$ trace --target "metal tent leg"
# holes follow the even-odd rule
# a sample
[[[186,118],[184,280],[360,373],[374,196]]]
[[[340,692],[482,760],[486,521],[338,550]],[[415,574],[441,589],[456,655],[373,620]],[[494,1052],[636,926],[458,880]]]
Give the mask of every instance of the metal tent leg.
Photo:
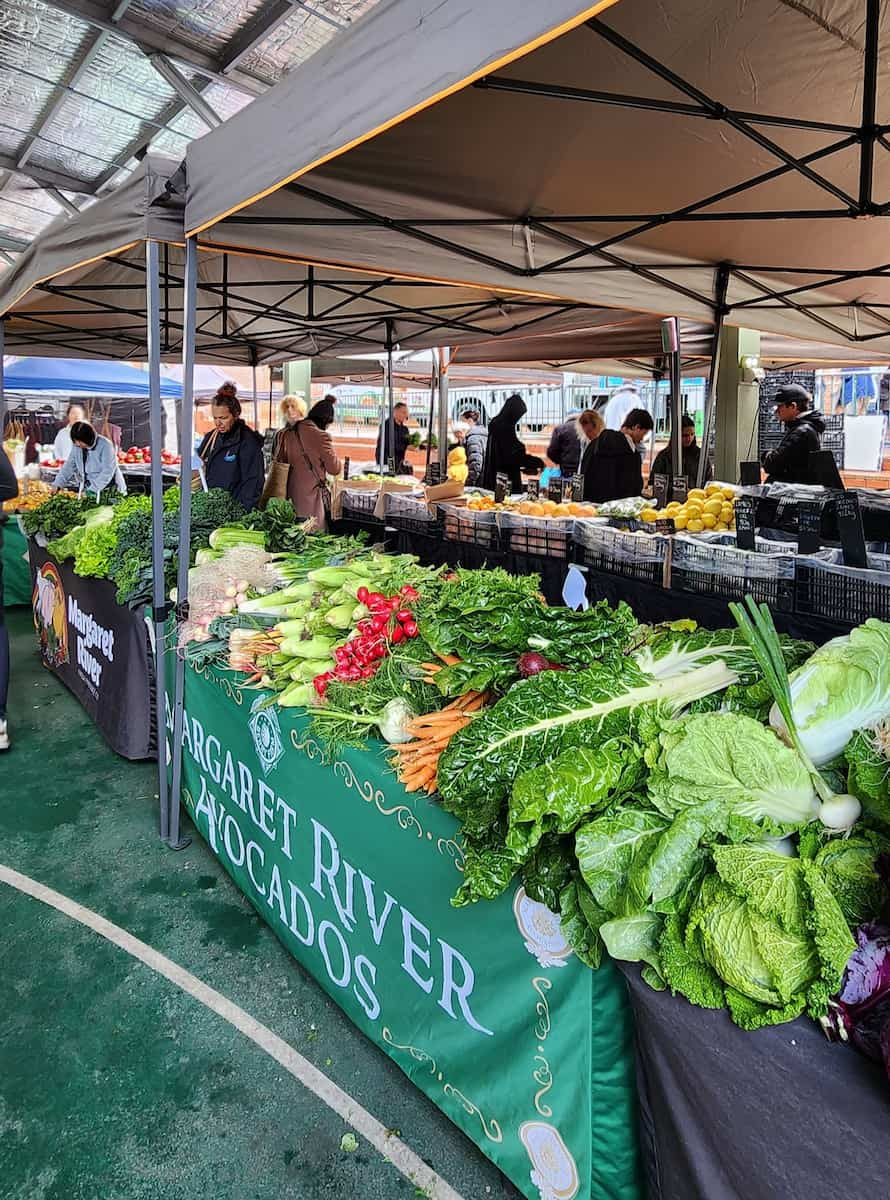
[[[446,347],[438,350],[439,364],[439,393],[438,428],[437,432],[438,446],[437,458],[441,466],[441,477],[444,482],[447,476],[448,408],[448,367],[450,360],[450,350]]]
[[[702,440],[696,486],[702,487],[709,458],[711,434],[714,424],[717,384],[726,310],[726,300],[729,278],[729,268],[727,264],[720,264],[717,271],[716,282],[717,306],[716,305],[711,364],[708,380],[703,421]]]
[[[183,306],[183,387],[180,447],[180,519],[177,585],[177,618],[186,619],[188,612],[189,556],[186,549],[190,543],[192,463],[194,435],[194,406],[193,397],[196,321],[197,246],[194,237],[186,240]],[[178,651],[175,657],[171,781],[169,801],[169,819],[168,842],[172,849],[181,850],[190,844],[191,839],[180,836],[180,807],[182,764],[182,740],[184,713],[185,661]]]
[[[163,446],[162,423],[162,402],[160,392],[160,328],[159,249],[157,242],[148,241],[146,245],[147,338],[150,402],[152,549],[152,620],[154,625],[159,805],[159,832],[162,840],[168,840],[169,815],[166,752],[166,686],[165,633],[166,601],[164,576],[163,483],[161,453]]]

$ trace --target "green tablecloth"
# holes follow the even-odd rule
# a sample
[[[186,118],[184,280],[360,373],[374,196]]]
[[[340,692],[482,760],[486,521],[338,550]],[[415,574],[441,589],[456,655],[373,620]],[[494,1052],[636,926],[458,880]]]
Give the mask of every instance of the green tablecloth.
[[[547,1197],[586,1200],[641,1200],[631,1022],[624,983],[609,962],[593,973],[573,957],[552,914],[515,888],[495,902],[455,910],[448,902],[461,881],[462,857],[455,820],[426,797],[408,795],[389,772],[383,752],[349,751],[329,765],[303,719],[274,708],[249,707],[256,694],[236,692],[226,673],[187,671],[183,767],[185,805],[200,832],[237,884],[295,957],[343,1009],[531,1200]],[[168,743],[173,723],[168,703]]]
[[[3,600],[5,607],[24,605],[30,605],[32,591],[27,542],[21,530],[18,517],[11,517],[5,522],[0,530],[3,545],[2,556]]]

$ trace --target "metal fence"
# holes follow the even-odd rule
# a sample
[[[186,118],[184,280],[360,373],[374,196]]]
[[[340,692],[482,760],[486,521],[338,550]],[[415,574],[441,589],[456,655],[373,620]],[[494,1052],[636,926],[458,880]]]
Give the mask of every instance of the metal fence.
[[[518,391],[527,405],[527,412],[520,426],[528,434],[542,433],[587,407],[606,411],[613,401],[621,415],[632,407],[641,406],[654,414],[656,437],[666,436],[669,425],[669,386],[667,382],[595,378],[587,381],[572,381],[559,385],[454,386],[449,394],[449,419],[456,422],[467,408],[477,411],[486,425],[500,410],[509,395]],[[383,387],[341,385],[331,389],[337,397],[337,416],[340,427],[362,429],[377,426],[385,409],[386,399]],[[425,428],[429,417],[430,388],[396,389],[396,400],[407,403],[412,421]],[[683,382],[682,409],[695,417],[704,411],[705,379],[690,379]]]

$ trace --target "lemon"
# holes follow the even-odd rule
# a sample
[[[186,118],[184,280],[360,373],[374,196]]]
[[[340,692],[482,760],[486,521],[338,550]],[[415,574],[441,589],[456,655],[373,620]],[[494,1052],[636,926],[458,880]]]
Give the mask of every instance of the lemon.
[[[655,509],[649,508],[644,508],[639,515],[639,519],[643,522],[649,523],[654,522],[658,519],[658,515]]]
[[[709,512],[705,512],[701,518],[703,525],[705,529],[713,529],[717,523],[717,516],[713,513]]]
[[[664,511],[666,516],[671,516],[679,511],[681,506],[678,502],[673,501],[667,505]]]
[[[703,505],[697,501],[691,501],[686,506],[689,517],[696,516],[696,517],[701,516],[703,509]]]
[[[703,506],[703,511],[708,514],[719,515],[723,507],[723,503],[722,499],[708,499]]]
[[[688,520],[686,527],[689,532],[696,533],[700,532],[704,529],[703,521],[698,518],[692,518]]]
[[[699,500],[703,501],[707,498],[704,489],[698,488],[692,488],[687,494],[687,498],[690,500]]]
[[[722,489],[722,493],[725,499],[732,501],[735,499],[735,493],[732,489],[728,488]]]
[[[688,519],[685,513],[679,513],[673,517],[676,530],[685,530],[687,527],[687,523]]]
[[[714,527],[716,532],[724,532],[728,531],[729,526],[726,522],[720,521]]]

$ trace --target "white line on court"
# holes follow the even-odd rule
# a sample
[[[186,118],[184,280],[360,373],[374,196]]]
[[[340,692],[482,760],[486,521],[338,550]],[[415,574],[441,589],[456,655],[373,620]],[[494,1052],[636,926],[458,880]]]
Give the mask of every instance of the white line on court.
[[[431,1200],[462,1200],[461,1196],[398,1137],[390,1134],[378,1120],[304,1057],[269,1029],[231,1001],[158,951],[100,915],[37,881],[6,866],[0,864],[0,881],[74,919],[134,957],[237,1028],[284,1068],[300,1083],[356,1130],[418,1188],[425,1189]]]

